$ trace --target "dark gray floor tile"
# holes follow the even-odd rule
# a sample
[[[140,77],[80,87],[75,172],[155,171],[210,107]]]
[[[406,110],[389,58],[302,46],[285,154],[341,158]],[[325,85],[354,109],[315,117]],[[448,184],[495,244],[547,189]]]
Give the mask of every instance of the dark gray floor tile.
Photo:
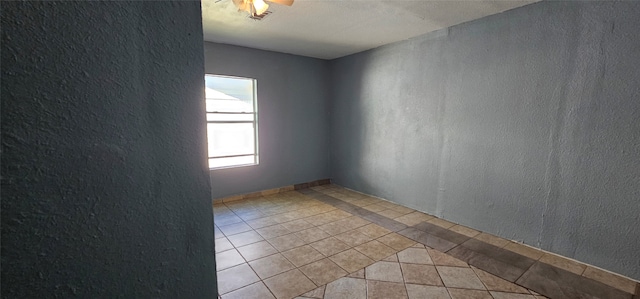
[[[480,269],[495,275],[509,281],[514,282],[525,272],[525,270],[492,258],[460,245],[446,252],[446,253]]]
[[[518,279],[516,283],[533,290],[541,294],[551,298],[564,298],[571,299],[576,298],[583,299],[631,299],[632,295],[604,284],[546,264],[537,262]]]
[[[470,239],[470,237],[448,230],[436,225],[427,222],[423,222],[414,226],[412,226],[418,229],[428,233],[431,235],[444,239],[453,243],[460,244]]]
[[[424,244],[427,242],[429,236],[427,233],[417,229],[415,228],[409,227],[405,229],[398,232],[398,234],[402,235],[417,242]]]
[[[337,203],[334,205],[335,207],[352,214],[354,214],[354,212],[358,210],[359,207],[353,205],[345,202],[340,202],[342,203]]]
[[[360,217],[372,214],[373,212],[370,211],[359,207],[357,209],[350,213],[354,214],[352,215],[360,216]]]
[[[306,189],[310,187],[309,184],[310,183],[302,183],[300,184],[295,184],[294,186],[294,190],[299,190]]]
[[[374,213],[373,213],[368,214],[361,217],[372,222],[378,225],[395,232],[396,232],[404,229],[408,227],[406,225],[378,214]]]
[[[322,194],[316,191],[311,189],[299,189],[301,190],[296,190],[298,192],[302,194],[309,195],[316,193]],[[295,185],[294,184],[294,188],[295,190]]]
[[[535,260],[529,258],[524,256],[505,249],[500,248],[484,242],[474,239],[470,239],[460,245],[494,259],[516,267],[521,269],[526,270],[535,263]]]

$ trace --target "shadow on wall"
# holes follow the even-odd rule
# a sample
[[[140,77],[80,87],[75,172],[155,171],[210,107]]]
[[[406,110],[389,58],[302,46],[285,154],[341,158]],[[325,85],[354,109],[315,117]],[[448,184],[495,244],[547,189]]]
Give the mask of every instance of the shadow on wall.
[[[365,118],[363,100],[363,89],[364,79],[362,75],[367,64],[362,61],[369,58],[365,55],[360,55],[346,65],[336,63],[336,59],[330,62],[330,73],[334,75],[329,83],[329,102],[330,120],[329,124],[330,154],[329,158],[330,164],[330,173],[333,182],[340,184],[346,181],[354,181],[358,182],[357,186],[350,186],[359,190],[371,190],[375,185],[368,184],[365,176],[363,160],[366,133]],[[353,162],[344,164],[345,160]]]

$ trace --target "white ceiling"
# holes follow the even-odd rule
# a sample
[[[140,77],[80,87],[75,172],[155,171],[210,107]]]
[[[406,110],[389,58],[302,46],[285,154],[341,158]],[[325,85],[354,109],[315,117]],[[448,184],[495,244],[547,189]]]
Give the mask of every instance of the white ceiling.
[[[272,13],[260,21],[249,19],[247,12],[238,12],[231,0],[202,0],[204,40],[325,59],[332,59],[374,48],[383,45],[411,38],[433,31],[504,11],[538,1],[538,0],[492,1],[468,0],[464,1],[444,0],[437,1],[423,0],[296,0],[291,7],[271,3],[269,9]]]

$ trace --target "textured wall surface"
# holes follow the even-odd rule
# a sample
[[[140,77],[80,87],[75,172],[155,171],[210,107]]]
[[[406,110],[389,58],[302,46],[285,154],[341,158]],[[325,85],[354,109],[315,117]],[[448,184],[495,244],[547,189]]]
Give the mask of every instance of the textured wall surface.
[[[395,201],[471,227],[548,250],[623,274],[640,279],[640,134],[640,37],[640,2],[541,2],[406,41],[343,58],[331,62],[331,176],[338,184]]]
[[[199,2],[116,2],[98,3],[62,2],[2,2],[2,298],[9,298],[213,298],[216,294],[213,229],[208,171],[206,165],[203,90],[203,49]]]
[[[210,171],[214,198],[268,189],[328,178],[328,117],[327,102],[328,62],[323,60],[240,47],[206,42],[205,47],[205,71],[210,74],[237,76],[257,79],[259,153],[260,165],[216,170]]]

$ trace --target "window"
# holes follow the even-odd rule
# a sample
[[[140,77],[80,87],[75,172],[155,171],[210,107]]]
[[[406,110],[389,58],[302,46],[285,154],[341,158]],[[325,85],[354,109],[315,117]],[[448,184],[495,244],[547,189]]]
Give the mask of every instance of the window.
[[[214,169],[258,164],[256,79],[211,75],[205,75],[205,91],[208,146],[209,168]]]

